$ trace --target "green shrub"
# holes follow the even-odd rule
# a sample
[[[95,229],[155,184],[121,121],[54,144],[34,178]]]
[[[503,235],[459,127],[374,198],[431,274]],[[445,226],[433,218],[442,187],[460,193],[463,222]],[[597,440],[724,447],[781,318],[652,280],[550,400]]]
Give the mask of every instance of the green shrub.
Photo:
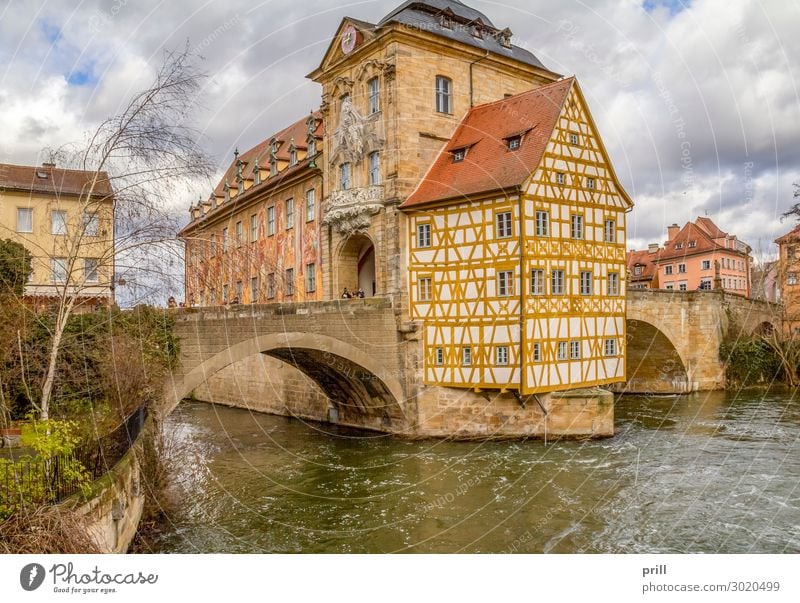
[[[780,359],[771,346],[761,338],[741,338],[734,341],[723,343],[720,347],[720,357],[725,364],[726,380],[730,386],[742,386],[768,384],[785,379]]]

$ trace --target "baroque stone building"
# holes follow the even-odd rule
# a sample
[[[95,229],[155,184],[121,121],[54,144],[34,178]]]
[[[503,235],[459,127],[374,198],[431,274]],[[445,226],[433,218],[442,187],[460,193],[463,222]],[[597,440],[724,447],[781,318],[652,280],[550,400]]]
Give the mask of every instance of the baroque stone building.
[[[582,394],[580,421],[572,411],[559,415],[545,409],[554,404],[570,407],[563,396],[551,404],[544,393],[625,381],[624,293],[626,212],[633,205],[617,179],[577,82],[548,70],[532,53],[513,44],[512,31],[497,26],[485,15],[455,0],[407,1],[375,24],[348,17],[343,19],[320,64],[308,77],[321,86],[321,104],[302,134],[302,121],[235,158],[213,195],[191,208],[191,222],[182,233],[187,245],[187,300],[190,305],[338,299],[345,288],[388,299],[397,317],[398,341],[410,345],[403,374],[421,389],[413,401],[416,420],[431,435],[507,424],[508,434],[536,434],[559,422],[566,433],[608,434],[614,431],[608,399]],[[263,370],[264,358],[248,360],[210,379],[197,397],[258,408],[275,388],[249,382]],[[270,231],[272,210],[277,221],[310,190],[315,190],[316,214],[303,226]],[[235,399],[242,389],[230,385],[245,374],[252,403]],[[481,251],[480,265],[460,265],[456,255]],[[526,409],[521,396],[541,395],[539,415]],[[271,274],[285,279],[283,292],[264,287]],[[313,263],[315,288],[301,287],[300,270],[309,275]],[[302,379],[293,373],[282,378],[295,392]],[[493,119],[476,127],[469,120],[489,112]],[[460,330],[461,336],[443,335],[443,321]],[[432,258],[419,248],[420,241],[441,252]],[[463,336],[465,329],[473,339],[467,361]],[[481,303],[449,313],[461,301]],[[487,405],[486,389],[497,394]],[[547,214],[546,226],[535,218]]]

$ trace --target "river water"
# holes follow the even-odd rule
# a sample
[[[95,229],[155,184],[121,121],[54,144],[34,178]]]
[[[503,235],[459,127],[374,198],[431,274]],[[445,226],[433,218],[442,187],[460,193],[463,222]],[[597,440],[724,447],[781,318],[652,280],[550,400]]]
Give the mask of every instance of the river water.
[[[184,403],[170,418],[169,428],[185,446],[174,492],[182,504],[162,522],[149,546],[156,552],[292,553],[297,552],[452,552],[765,553],[800,552],[800,401],[783,392],[711,393],[672,397],[621,396],[616,403],[617,436],[600,441],[544,443],[540,441],[465,443],[432,440],[412,441],[200,403]]]

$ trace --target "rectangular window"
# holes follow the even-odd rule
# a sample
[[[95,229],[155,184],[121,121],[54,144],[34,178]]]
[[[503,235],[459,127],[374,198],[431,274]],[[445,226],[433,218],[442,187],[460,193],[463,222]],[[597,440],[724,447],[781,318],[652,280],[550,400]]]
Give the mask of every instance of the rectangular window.
[[[316,193],[315,189],[309,189],[306,193],[306,221],[309,222],[315,220],[316,206]]]
[[[419,224],[417,227],[417,246],[420,248],[427,248],[431,246],[431,225],[428,223],[424,224]]]
[[[275,285],[275,274],[270,272],[267,276],[267,287],[266,294],[268,299],[272,299],[276,296]]]
[[[620,281],[618,273],[608,273],[607,278],[607,294],[610,296],[616,296],[620,295]]]
[[[584,239],[583,216],[579,215],[571,215],[571,238],[576,239]]]
[[[251,304],[258,303],[259,291],[258,292],[259,286],[258,277],[251,277],[250,282],[250,290]]]
[[[581,358],[581,345],[580,341],[570,341],[570,360],[577,360]]]
[[[344,163],[340,165],[340,190],[349,190],[351,183],[350,163]]]
[[[507,140],[508,149],[512,151],[519,149],[521,145],[521,136],[515,136],[508,139]]]
[[[534,342],[532,351],[533,353],[533,362],[541,362],[541,344],[539,343],[535,343]]]
[[[252,214],[250,220],[250,241],[255,243],[258,239],[258,218],[257,214]]]
[[[536,212],[536,223],[535,228],[536,236],[541,237],[549,237],[549,212],[540,210],[536,211]]]
[[[587,187],[590,191],[595,189],[595,178],[589,177],[587,180]]]
[[[293,199],[288,199],[286,202],[286,230],[294,228],[294,203]]]
[[[617,356],[617,341],[614,339],[606,339],[605,341],[604,348],[605,356]]]
[[[435,359],[436,365],[441,366],[444,364],[444,352],[443,348],[440,347],[435,349]]]
[[[678,264],[678,273],[681,274],[685,274],[686,272],[686,265],[684,264]]]
[[[553,270],[551,276],[551,295],[563,295],[565,286],[565,270]]]
[[[688,286],[687,283],[688,282],[682,281],[684,282],[679,282],[679,290],[682,291],[687,291]]]
[[[568,360],[568,343],[565,341],[559,341],[557,349],[557,359],[560,361],[564,361]]]
[[[712,288],[712,281],[710,278],[706,278],[701,280],[700,287],[701,290],[711,290]]]
[[[237,246],[241,246],[243,243],[243,223],[240,221],[238,221],[235,226],[236,232],[236,240]]]
[[[472,351],[471,347],[463,347],[462,350],[462,366],[471,366],[472,362]]]
[[[228,304],[229,294],[229,285],[224,283],[223,288],[223,302],[224,304]]]
[[[592,272],[586,271],[582,271],[580,274],[580,295],[592,295],[593,291],[592,282]]]
[[[217,241],[216,234],[211,234],[210,239],[210,253],[212,257],[216,256],[217,254]]]
[[[503,297],[513,296],[514,292],[514,271],[500,271],[497,275],[498,296]]]
[[[67,258],[54,258],[51,260],[52,276],[53,282],[60,283],[64,283],[67,279]]]
[[[709,270],[710,268],[710,260],[703,260],[701,263],[701,269],[704,270]]]
[[[378,150],[369,154],[368,158],[369,162],[369,182],[370,186],[374,186],[379,185],[381,181],[380,174],[380,156]]]
[[[306,265],[306,293],[312,293],[316,291],[316,277],[315,264],[311,263]]]
[[[665,275],[672,275],[673,273],[673,266],[671,265],[667,265],[669,266],[665,266]]]
[[[453,162],[461,162],[465,159],[466,153],[466,149],[464,148],[460,148],[462,149],[457,149],[453,151]]]
[[[33,212],[32,208],[17,208],[17,232],[24,233],[33,233]]]
[[[368,113],[369,115],[376,114],[379,110],[379,79],[375,77],[367,81],[369,102]]]
[[[432,301],[432,278],[428,277],[418,279],[418,301]]]
[[[67,215],[66,211],[54,210],[51,213],[51,235],[67,235]]]
[[[635,266],[634,270],[634,274],[638,276],[641,275],[643,271],[643,267],[641,266]]]
[[[99,234],[99,216],[95,213],[84,213],[82,218],[83,224],[83,232],[85,236],[93,237],[97,237]]]
[[[452,100],[452,82],[450,79],[443,76],[436,76],[436,111],[440,113],[449,114],[453,113]]]
[[[578,134],[572,133],[570,135],[570,141],[572,145],[578,145],[579,143],[579,138]]]
[[[271,206],[267,208],[267,235],[272,237],[275,233],[275,206]]]
[[[513,236],[512,217],[511,212],[496,213],[497,238],[508,238]]]
[[[498,346],[496,349],[496,364],[499,366],[507,366],[509,362],[509,350],[508,346]]]
[[[531,273],[531,295],[544,295],[544,283],[545,273],[543,269],[534,269]]]
[[[616,222],[613,220],[605,220],[604,225],[604,242],[609,243],[616,243]]]
[[[94,283],[99,281],[99,263],[97,259],[84,259],[84,277],[86,282],[90,282]]]
[[[665,288],[667,290],[673,290],[674,288],[674,283],[670,282],[668,283],[666,283]]]
[[[565,174],[560,172],[558,173],[557,174],[557,182],[560,186],[565,184]]]
[[[234,300],[234,303],[240,304],[242,303],[243,293],[243,285],[242,281],[237,281],[236,286],[236,296]]]
[[[294,277],[294,268],[290,268],[285,270],[285,293],[288,297],[294,295],[295,288]]]
[[[228,228],[224,228],[222,232],[223,246],[223,252],[227,252],[229,247],[229,243]]]

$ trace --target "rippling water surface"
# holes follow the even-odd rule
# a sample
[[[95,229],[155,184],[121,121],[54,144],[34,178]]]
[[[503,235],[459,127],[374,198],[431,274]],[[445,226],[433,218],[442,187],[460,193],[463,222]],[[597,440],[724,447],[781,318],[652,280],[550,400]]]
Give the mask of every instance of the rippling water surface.
[[[160,552],[598,552],[724,552],[800,552],[800,402],[786,393],[714,393],[675,397],[622,396],[617,402],[617,435],[612,439],[583,442],[462,443],[442,441],[410,441],[199,403],[185,403],[170,417],[170,427],[187,446],[186,463],[179,471],[177,493],[182,505],[161,524],[151,547]]]

